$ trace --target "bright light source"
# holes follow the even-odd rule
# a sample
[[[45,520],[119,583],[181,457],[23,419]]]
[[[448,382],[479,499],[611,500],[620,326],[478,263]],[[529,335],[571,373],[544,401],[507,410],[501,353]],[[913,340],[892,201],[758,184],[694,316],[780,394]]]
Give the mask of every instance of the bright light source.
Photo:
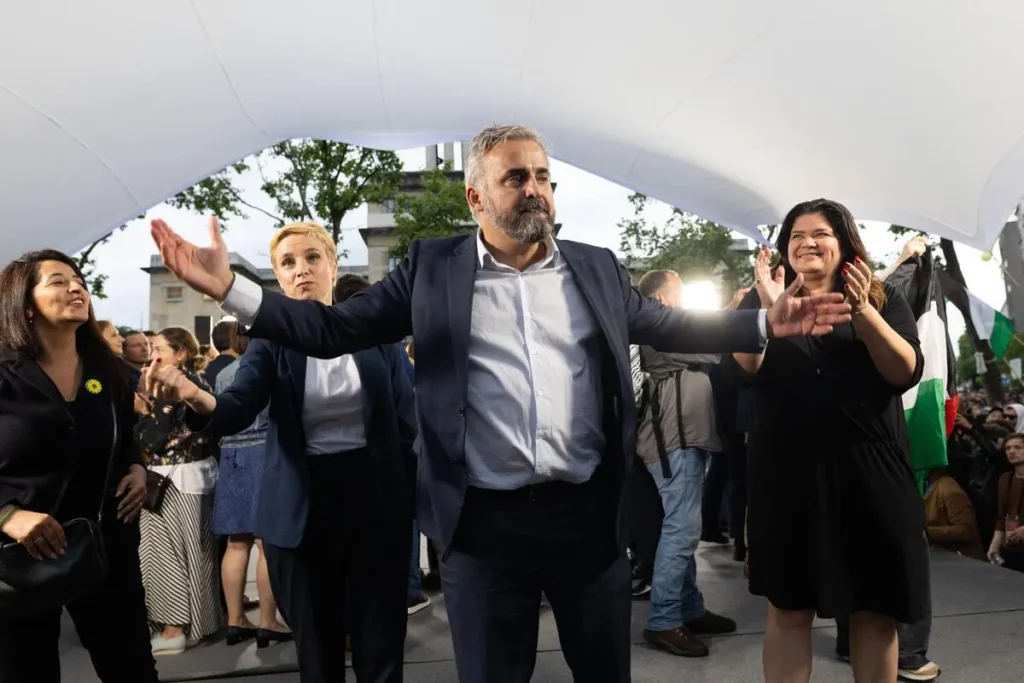
[[[720,300],[717,287],[712,281],[698,281],[682,284],[682,307],[686,309],[701,310],[716,310],[721,308]]]

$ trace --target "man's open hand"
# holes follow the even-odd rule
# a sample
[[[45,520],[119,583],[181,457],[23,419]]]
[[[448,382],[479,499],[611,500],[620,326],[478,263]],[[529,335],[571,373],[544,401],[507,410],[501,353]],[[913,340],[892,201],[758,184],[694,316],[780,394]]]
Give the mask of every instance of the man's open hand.
[[[233,281],[233,275],[230,269],[227,248],[221,235],[217,218],[211,216],[209,222],[211,247],[200,248],[184,239],[176,233],[162,220],[158,219],[151,221],[151,234],[159,250],[164,265],[180,279],[192,288],[218,301],[223,301]]]
[[[799,273],[792,283],[775,301],[767,311],[767,320],[771,335],[775,337],[818,336],[831,333],[835,325],[851,321],[851,308],[849,303],[844,303],[844,295],[839,292],[812,296],[799,297],[795,296],[803,284],[803,277]]]

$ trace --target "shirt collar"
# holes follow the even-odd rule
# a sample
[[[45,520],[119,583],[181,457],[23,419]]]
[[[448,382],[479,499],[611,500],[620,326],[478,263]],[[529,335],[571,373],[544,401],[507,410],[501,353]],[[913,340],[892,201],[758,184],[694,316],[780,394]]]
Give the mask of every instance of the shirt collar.
[[[480,268],[507,268],[504,265],[497,262],[487,248],[482,238],[482,231],[478,228],[476,232],[476,244],[477,248],[478,264]],[[538,262],[530,266],[527,270],[537,269],[549,266],[555,264],[560,257],[560,251],[556,241],[550,237],[545,240],[547,252],[544,258]]]

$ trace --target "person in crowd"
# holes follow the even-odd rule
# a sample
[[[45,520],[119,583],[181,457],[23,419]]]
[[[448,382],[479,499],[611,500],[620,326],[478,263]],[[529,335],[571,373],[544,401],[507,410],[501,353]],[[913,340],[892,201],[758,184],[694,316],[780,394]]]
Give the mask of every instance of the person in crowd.
[[[141,372],[149,362],[150,358],[150,340],[143,332],[135,331],[129,331],[124,336],[124,341],[122,349],[122,355],[124,360],[137,371]]]
[[[211,525],[214,535],[228,539],[221,563],[221,578],[227,613],[226,643],[231,646],[255,637],[259,649],[269,646],[271,642],[283,642],[291,639],[290,631],[279,622],[264,551],[261,540],[255,537],[256,519],[265,455],[269,411],[264,407],[253,423],[236,434],[223,437],[220,442],[220,456]],[[237,332],[237,325],[229,323],[227,347],[217,358],[228,357],[236,359],[217,373],[215,391],[219,394],[227,392],[231,387],[240,366],[239,359],[246,351],[249,339]],[[256,578],[260,614],[258,626],[251,623],[245,614],[247,571],[254,543],[258,550]]]
[[[1004,447],[1006,457],[1014,470],[1003,473],[998,480],[998,498],[995,531],[987,553],[988,559],[996,563],[1018,571],[1024,571],[1024,527],[1020,524],[1024,516],[1024,434],[1018,433],[1007,438]]]
[[[62,524],[79,517],[98,522],[109,570],[98,590],[66,605],[82,644],[89,653],[98,679],[104,683],[157,683],[158,677],[149,644],[144,591],[139,566],[139,514],[145,494],[146,474],[132,436],[132,391],[125,366],[115,357],[98,328],[83,275],[74,260],[55,250],[28,252],[0,271],[0,543],[20,543],[30,555],[44,563],[63,552],[66,541]],[[59,647],[61,609],[17,617],[0,614],[0,679],[6,683],[58,683],[61,679]]]
[[[736,630],[736,622],[707,610],[696,582],[696,559],[694,554],[701,537],[701,495],[708,460],[723,451],[716,420],[709,370],[720,361],[720,355],[670,353],[660,352],[650,346],[640,346],[641,365],[651,378],[645,382],[637,434],[637,454],[644,462],[659,491],[664,515],[654,563],[650,611],[642,637],[655,647],[680,656],[700,657],[709,654],[708,646],[698,636],[730,633]],[[682,282],[674,271],[656,270],[647,273],[639,282],[639,292],[668,307],[681,308]]]
[[[1004,408],[1004,418],[1008,428],[1013,433],[1024,433],[1024,405],[1017,403],[1008,403]]]
[[[475,233],[413,243],[406,258],[380,282],[342,304],[290,300],[233,275],[216,221],[211,219],[211,247],[198,249],[157,219],[151,231],[168,268],[189,285],[222,302],[222,309],[252,328],[248,332],[316,357],[332,358],[377,344],[394,344],[412,334],[417,343],[417,405],[421,436],[418,521],[424,533],[439,544],[444,592],[459,678],[464,683],[527,681],[534,668],[542,592],[550,599],[565,659],[578,681],[629,681],[630,627],[629,567],[623,551],[621,497],[628,464],[634,453],[635,407],[630,399],[627,359],[629,341],[675,352],[759,350],[767,338],[827,332],[835,322],[849,318],[848,308],[835,293],[801,299],[785,292],[768,311],[699,315],[664,307],[637,294],[611,251],[553,238],[554,203],[548,157],[537,132],[522,126],[494,126],[480,133],[470,146],[466,171],[466,199],[480,227]]]
[[[223,615],[218,595],[216,543],[210,525],[218,468],[212,453],[216,441],[190,429],[185,422],[187,406],[177,397],[150,394],[149,407],[136,423],[135,434],[150,471],[170,480],[158,509],[143,509],[141,521],[142,541],[140,551],[149,619],[156,634],[152,640],[153,652],[159,656],[182,653],[186,647],[220,630]],[[153,338],[150,368],[175,368],[195,382],[202,383],[200,376],[206,361],[194,336],[184,328],[172,327],[163,330]]]
[[[809,295],[843,291],[853,310],[852,320],[825,337],[771,341],[761,354],[737,353],[734,359],[753,384],[754,406],[749,444],[751,468],[748,498],[749,590],[770,600],[763,652],[766,682],[808,681],[811,673],[811,625],[816,613],[825,618],[849,615],[854,676],[859,682],[890,682],[896,679],[898,659],[896,621],[910,623],[923,619],[930,605],[928,556],[923,510],[910,462],[900,396],[920,379],[923,364],[914,315],[900,291],[886,291],[871,271],[855,220],[844,206],[828,199],[797,204],[785,217],[777,243],[783,269],[771,276],[767,249],[758,257],[755,275],[757,293],[748,295],[740,308],[767,306],[789,286]],[[800,415],[800,429],[789,426],[794,415]]]
[[[203,378],[208,386],[213,387],[217,386],[217,377],[222,370],[235,362],[239,356],[232,347],[232,340],[236,338],[236,332],[237,324],[232,320],[222,320],[213,326],[211,333],[211,341],[216,354],[207,365],[203,373]]]
[[[262,540],[272,588],[286,622],[294,630],[301,679],[306,683],[344,681],[346,665],[342,647],[350,623],[354,672],[359,682],[399,683],[402,678],[415,469],[413,445],[416,435],[413,397],[397,346],[387,344],[352,353],[306,356],[274,342],[251,340],[227,391],[214,395],[174,368],[153,368],[147,379],[164,394],[185,401],[192,409],[191,423],[204,428],[201,433],[217,436],[230,435],[248,426],[269,403],[269,419],[262,482],[253,533]],[[301,305],[330,305],[338,266],[333,238],[319,223],[294,223],[277,230],[270,244],[271,263],[285,296]]]
[[[124,340],[116,326],[110,320],[98,320],[97,325],[105,342],[107,343],[114,355],[119,357],[122,356]]]
[[[131,387],[136,388],[141,378],[141,371],[124,358],[124,348],[125,340],[122,336],[117,328],[111,321],[105,320],[99,320],[97,324],[105,341],[108,345],[115,356],[123,360],[128,366],[129,379]]]
[[[973,506],[966,492],[943,467],[930,472],[925,485],[924,498],[927,535],[930,545],[971,558],[981,560],[985,559]]]

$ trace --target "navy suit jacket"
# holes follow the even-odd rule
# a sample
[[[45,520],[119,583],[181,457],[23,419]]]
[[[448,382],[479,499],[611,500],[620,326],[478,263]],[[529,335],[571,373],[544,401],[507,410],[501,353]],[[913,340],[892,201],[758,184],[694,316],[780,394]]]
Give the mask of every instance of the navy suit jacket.
[[[296,548],[303,538],[309,507],[309,473],[305,462],[306,444],[302,419],[307,361],[306,355],[266,340],[254,339],[241,358],[233,383],[228,390],[217,395],[217,406],[209,421],[194,414],[189,421],[219,436],[235,434],[249,426],[269,403],[269,420],[260,495],[254,534],[277,547]],[[391,527],[412,520],[416,461],[412,446],[416,436],[413,394],[398,347],[388,345],[357,351],[354,355],[362,386],[364,428],[371,460],[371,475],[367,485],[373,488],[374,508],[366,511],[368,523]]]
[[[342,303],[330,307],[317,302],[292,300],[267,290],[249,335],[270,339],[314,357],[332,357],[369,346],[395,343],[412,333],[416,348],[416,407],[419,420],[417,495],[418,526],[447,553],[458,522],[467,485],[465,451],[468,354],[474,281],[478,261],[475,235],[414,242],[403,262],[384,279]],[[557,242],[579,288],[593,311],[604,335],[601,363],[605,424],[606,452],[595,476],[608,495],[608,525],[621,545],[622,511],[621,499],[629,462],[635,450],[636,408],[633,397],[628,345],[632,343],[672,352],[701,352],[758,351],[761,347],[756,311],[724,312],[698,312],[669,308],[639,294],[631,285],[628,275],[610,250],[570,241]]]

